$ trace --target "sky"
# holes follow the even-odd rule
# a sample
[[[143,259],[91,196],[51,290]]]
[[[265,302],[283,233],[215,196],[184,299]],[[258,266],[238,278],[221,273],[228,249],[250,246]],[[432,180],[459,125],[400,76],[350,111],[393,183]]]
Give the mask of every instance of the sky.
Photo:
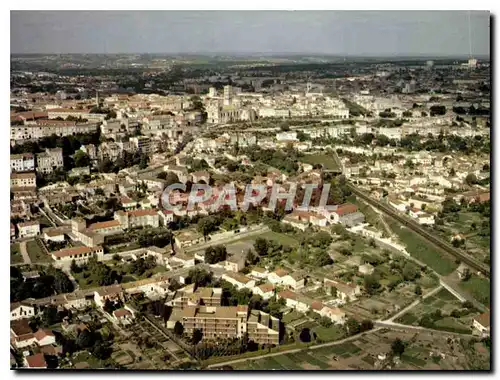
[[[289,53],[384,56],[469,56],[468,11],[133,11],[11,11],[11,54],[42,53],[216,53]],[[472,56],[489,55],[490,37],[490,14],[486,11],[470,11]]]

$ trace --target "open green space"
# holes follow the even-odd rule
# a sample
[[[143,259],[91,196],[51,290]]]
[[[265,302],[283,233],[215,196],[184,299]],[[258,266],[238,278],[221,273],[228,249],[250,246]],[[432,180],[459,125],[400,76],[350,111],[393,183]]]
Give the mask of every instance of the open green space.
[[[270,231],[258,236],[265,239],[272,240],[276,241],[283,245],[287,245],[291,247],[295,247],[299,246],[299,242],[295,239],[285,234]]]
[[[47,255],[43,250],[39,243],[35,240],[31,240],[27,242],[26,247],[27,251],[32,263],[41,262],[51,262],[53,261],[51,256]]]
[[[397,234],[400,239],[405,245],[407,250],[411,256],[423,262],[431,268],[441,275],[447,275],[454,271],[458,266],[453,257],[436,248],[421,237],[407,228],[403,227],[396,221],[386,216],[385,219],[394,233]]]
[[[10,262],[11,264],[15,264],[22,263],[23,261],[22,255],[21,255],[19,243],[14,243],[10,245]]]
[[[312,154],[308,155],[304,155],[304,156],[300,158],[300,161],[313,165],[320,164],[327,170],[335,170],[339,169],[337,164],[334,158],[333,159],[333,154],[327,155],[329,154]]]
[[[490,299],[491,285],[489,279],[480,277],[474,274],[468,281],[461,281],[459,284],[460,288],[471,295],[475,299],[480,302],[489,307],[490,305]]]
[[[317,337],[318,338],[325,342],[330,341],[338,340],[344,337],[345,337],[345,331],[343,327],[338,325],[334,325],[329,327],[320,326],[313,328],[312,332],[316,333]]]

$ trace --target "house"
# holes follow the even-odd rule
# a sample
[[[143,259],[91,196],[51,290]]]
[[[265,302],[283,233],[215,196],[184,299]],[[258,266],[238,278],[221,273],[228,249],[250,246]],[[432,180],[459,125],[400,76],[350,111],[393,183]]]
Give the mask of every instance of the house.
[[[286,306],[297,310],[297,311],[305,313],[310,309],[310,304],[305,298],[300,296],[296,293],[289,290],[285,290],[277,293],[277,299],[285,299],[286,303]]]
[[[239,273],[225,273],[222,275],[222,279],[230,283],[239,289],[248,288],[248,289],[252,289],[255,285],[255,280],[253,280],[246,276]]]
[[[169,223],[174,221],[174,215],[173,211],[169,210],[162,209],[158,211],[158,214],[160,218],[160,221],[163,226],[168,226]]]
[[[481,314],[473,319],[473,327],[483,336],[488,336],[490,333],[490,311],[488,311]]]
[[[28,221],[26,222],[18,223],[17,226],[19,237],[20,238],[34,237],[40,234],[40,223],[36,221]]]
[[[250,272],[249,275],[256,278],[261,279],[263,279],[267,277],[268,273],[266,269],[259,267],[253,267]]]
[[[36,354],[27,356],[24,359],[24,364],[25,368],[47,368],[47,364],[45,359],[45,355],[41,352]]]
[[[119,233],[123,232],[123,229],[119,220],[112,220],[110,221],[106,221],[94,223],[92,224],[88,227],[88,231],[101,234],[104,235],[110,235]]]
[[[337,293],[336,295],[332,294],[331,295],[345,302],[350,301],[356,300],[356,297],[361,294],[361,290],[359,285],[345,283],[341,281],[324,278],[324,286],[326,289],[328,294],[330,294],[332,288],[335,288]]]
[[[224,269],[227,271],[235,272],[239,272],[241,270],[245,267],[245,257],[242,255],[234,255],[226,260],[225,262]]]
[[[123,208],[127,211],[132,210],[137,208],[137,202],[133,200],[126,196],[124,196],[120,198],[120,202]]]
[[[364,215],[360,212],[358,210],[357,206],[353,204],[347,203],[338,206],[336,210],[332,212],[333,223],[340,223],[349,227],[354,226],[360,224],[364,222]]]
[[[271,272],[267,277],[268,281],[274,284],[278,284],[280,285],[283,283],[285,276],[289,275],[289,272],[284,269],[280,268],[279,268]]]
[[[273,297],[275,293],[275,288],[273,284],[269,283],[265,283],[260,285],[254,286],[252,290],[253,294],[259,295],[265,300],[267,300]]]
[[[171,266],[176,263],[181,265],[183,267],[191,267],[195,266],[195,259],[194,255],[178,252],[177,251],[175,255],[170,257],[169,259],[170,265]]]
[[[122,229],[128,229],[138,227],[144,227],[148,226],[156,228],[160,227],[159,226],[159,216],[156,210],[150,209],[138,209],[140,210],[124,211],[119,211],[115,212],[114,218],[120,222]]]
[[[367,264],[360,265],[358,269],[358,272],[361,274],[365,275],[369,275],[373,273],[374,269],[374,267],[369,263],[365,263]]]
[[[293,288],[291,289],[297,290],[303,288],[305,285],[305,279],[303,275],[299,273],[295,272],[294,273],[285,275],[281,279],[281,284],[286,287]]]
[[[200,181],[204,181],[205,184],[209,184],[210,178],[210,173],[206,171],[198,171],[191,173],[192,181],[194,183],[199,183]]]
[[[21,348],[26,347],[33,345],[36,341],[36,339],[29,324],[29,320],[26,318],[11,321],[10,328],[10,338],[11,344],[17,348]]]
[[[24,302],[16,302],[10,304],[11,315],[10,318],[12,320],[16,320],[26,318],[30,318],[36,315],[36,308],[32,305],[28,304]]]
[[[119,285],[111,285],[109,286],[102,287],[94,292],[94,301],[98,307],[104,307],[106,300],[115,301],[121,301],[123,298],[123,288]]]
[[[128,325],[132,323],[133,323],[134,317],[135,319],[134,314],[130,309],[125,306],[124,308],[118,309],[113,311],[113,317],[115,321],[123,325]]]
[[[407,204],[399,200],[395,200],[397,199],[393,200],[389,200],[389,205],[393,207],[397,210],[401,212],[406,212],[406,210]]]
[[[40,329],[33,334],[35,338],[37,343],[40,347],[55,344],[56,340],[55,339],[55,335],[50,330],[46,329]]]
[[[65,233],[69,233],[69,229],[65,227],[49,227],[43,229],[42,234],[43,239],[46,241],[62,242],[65,241]]]
[[[334,307],[330,307],[326,305],[319,301],[313,301],[311,304],[311,310],[320,315],[329,319],[336,324],[343,324],[345,321],[346,314],[338,308]]]

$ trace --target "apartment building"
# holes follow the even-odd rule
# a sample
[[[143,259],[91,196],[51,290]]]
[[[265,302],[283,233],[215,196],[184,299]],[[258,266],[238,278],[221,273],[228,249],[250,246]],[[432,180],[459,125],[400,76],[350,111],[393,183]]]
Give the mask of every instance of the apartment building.
[[[21,154],[10,154],[10,162],[11,172],[16,172],[35,171],[35,159],[33,153],[25,153]]]
[[[138,137],[133,137],[129,138],[129,140],[133,147],[137,150],[144,153],[149,154],[147,153],[152,153],[153,149],[153,144],[150,138],[142,136],[136,136]]]
[[[74,121],[44,120],[38,120],[35,124],[21,125],[12,125],[10,128],[10,139],[15,141],[30,140],[34,140],[39,139],[53,135],[62,136],[67,136],[77,134],[95,133],[100,125],[97,123],[78,123]]]
[[[36,188],[36,177],[35,173],[31,172],[27,173],[11,173],[10,179],[11,181],[11,188],[15,187],[30,188]]]
[[[46,151],[36,155],[36,159],[37,165],[36,171],[45,174],[51,173],[55,170],[63,167],[63,153],[62,148],[55,148],[53,149],[46,149]]]
[[[203,331],[203,338],[208,340],[220,338],[241,338],[247,331],[247,325],[248,305],[243,306],[222,306],[218,307],[210,306],[187,306],[182,311],[182,318],[181,322],[184,328],[184,332],[188,335],[192,335],[195,328]]]
[[[248,316],[247,325],[247,329],[248,339],[260,344],[264,344],[279,345],[279,319],[276,318],[268,314],[258,310],[252,310]]]
[[[221,306],[222,288],[212,288],[198,287],[194,292],[194,284],[191,284],[177,291],[171,300],[167,301],[165,305],[183,309],[183,308],[187,307],[196,306],[201,305],[213,307],[214,306]]]

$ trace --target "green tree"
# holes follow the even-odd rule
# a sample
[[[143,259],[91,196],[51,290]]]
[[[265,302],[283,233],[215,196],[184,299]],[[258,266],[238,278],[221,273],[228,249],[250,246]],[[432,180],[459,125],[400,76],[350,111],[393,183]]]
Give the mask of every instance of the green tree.
[[[422,289],[420,285],[416,285],[415,290],[415,294],[419,296],[422,295]]]
[[[416,265],[411,262],[407,262],[404,266],[402,271],[403,277],[405,281],[412,281],[418,277],[420,273],[419,274],[419,269]]]
[[[182,336],[184,331],[184,328],[182,324],[178,321],[177,320],[174,326],[174,334],[178,336]]]
[[[90,159],[89,155],[84,152],[80,150],[77,150],[73,156],[75,167],[85,167],[90,165]]]
[[[346,328],[349,335],[355,335],[359,333],[361,327],[359,323],[356,319],[352,318],[348,318],[347,322],[346,323]]]
[[[360,325],[360,332],[368,331],[369,330],[373,329],[374,325],[372,321],[370,320],[363,320]]]
[[[377,293],[381,286],[379,276],[375,273],[374,273],[370,275],[366,275],[364,278],[364,284],[365,290],[368,294],[373,295]]]
[[[303,328],[300,333],[299,338],[301,342],[308,343],[311,341],[311,336],[309,328]]]
[[[403,341],[400,339],[398,338],[392,342],[391,346],[391,350],[394,355],[401,356],[402,354],[405,350],[405,345]]]
[[[259,237],[259,238],[256,239],[254,243],[254,248],[258,255],[262,256],[266,256],[268,252],[268,247],[269,245],[267,240]]]
[[[193,332],[192,340],[192,344],[195,345],[199,343],[203,338],[203,334],[202,330],[198,329],[194,329]]]
[[[477,178],[475,174],[471,173],[470,173],[466,176],[465,181],[465,183],[469,186],[471,186],[477,183]]]

